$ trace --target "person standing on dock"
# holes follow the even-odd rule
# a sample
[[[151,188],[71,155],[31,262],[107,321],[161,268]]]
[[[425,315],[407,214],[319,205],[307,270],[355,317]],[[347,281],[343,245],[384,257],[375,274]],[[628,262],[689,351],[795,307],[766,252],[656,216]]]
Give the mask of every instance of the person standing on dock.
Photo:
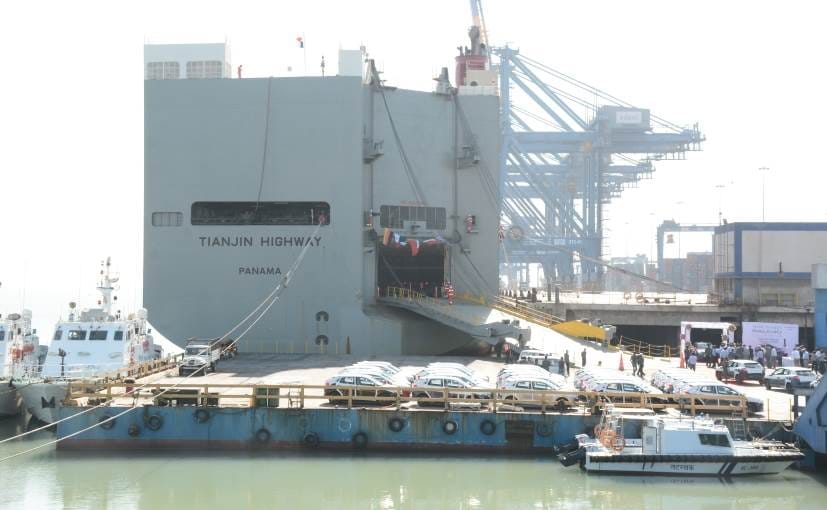
[[[770,353],[770,358],[769,360],[771,364],[771,368],[775,368],[778,366],[777,361],[778,355],[777,351],[775,347],[772,347]]]
[[[565,377],[566,373],[566,370],[565,359],[561,357],[559,361],[558,367],[558,371],[559,375],[561,375]]]
[[[764,351],[761,347],[756,350],[756,361],[763,366],[765,366],[764,355]]]
[[[581,359],[582,363],[581,367],[585,368],[586,365],[587,355],[586,349],[584,348],[581,353]]]
[[[568,351],[569,350],[566,350],[564,356],[565,363],[566,369],[566,376],[567,378],[570,374],[570,368],[571,364],[570,357]]]
[[[694,372],[696,368],[697,358],[695,351],[692,351],[688,359],[688,367]]]
[[[637,356],[638,356],[637,370],[638,369],[637,375],[642,378],[644,377],[643,367],[644,365],[644,357],[642,353],[638,352]]]

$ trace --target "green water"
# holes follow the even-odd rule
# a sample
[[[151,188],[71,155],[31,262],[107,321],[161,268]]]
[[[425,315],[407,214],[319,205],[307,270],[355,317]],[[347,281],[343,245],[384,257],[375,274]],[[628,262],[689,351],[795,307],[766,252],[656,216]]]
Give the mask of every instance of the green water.
[[[563,468],[555,459],[493,456],[353,454],[246,454],[173,452],[84,454],[55,451],[51,446],[33,454],[0,463],[0,509],[97,508],[128,509],[244,509],[248,508],[321,509],[474,509],[478,508],[527,509],[738,509],[756,508],[772,510],[827,509],[827,477],[789,470],[779,475],[723,481],[712,479],[587,475],[575,467]],[[54,439],[54,435],[43,431],[26,440],[0,445],[2,457]],[[22,420],[1,420],[0,436],[7,437],[23,429]]]

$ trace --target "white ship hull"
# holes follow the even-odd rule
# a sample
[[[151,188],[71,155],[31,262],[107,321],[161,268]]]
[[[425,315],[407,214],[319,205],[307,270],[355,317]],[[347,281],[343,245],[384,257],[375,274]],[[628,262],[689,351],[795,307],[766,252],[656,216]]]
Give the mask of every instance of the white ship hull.
[[[17,390],[7,384],[0,384],[0,417],[15,416],[21,411],[21,398]]]
[[[588,455],[583,469],[592,472],[623,473],[636,474],[664,474],[675,475],[732,477],[736,476],[766,474],[777,474],[789,467],[796,460],[792,458],[775,460],[757,461],[751,460],[739,461],[738,457],[732,457],[728,460],[710,461],[702,461],[692,460],[690,456],[685,456],[680,460],[671,460],[648,462],[635,461],[631,462],[608,462],[597,460]]]
[[[58,418],[60,408],[68,395],[68,384],[65,380],[56,382],[47,382],[23,383],[19,386],[18,391],[22,398],[23,402],[23,408],[36,418],[45,423],[54,423]]]

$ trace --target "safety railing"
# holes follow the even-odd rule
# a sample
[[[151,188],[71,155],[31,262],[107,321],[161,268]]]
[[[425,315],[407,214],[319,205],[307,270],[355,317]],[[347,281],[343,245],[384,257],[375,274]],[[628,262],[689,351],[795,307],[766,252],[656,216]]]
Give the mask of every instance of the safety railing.
[[[571,391],[543,391],[518,389],[466,388],[442,389],[438,388],[341,386],[285,384],[279,385],[239,384],[183,383],[172,386],[168,384],[141,384],[137,391],[135,383],[115,382],[99,383],[94,388],[81,381],[70,382],[66,405],[82,406],[107,402],[124,405],[146,404],[161,405],[183,405],[223,407],[280,407],[280,400],[287,401],[287,407],[305,408],[309,402],[326,401],[331,405],[344,405],[348,408],[377,404],[399,408],[404,404],[415,403],[422,407],[432,404],[448,409],[455,407],[474,407],[495,412],[512,410],[516,407],[536,407],[540,412],[570,410],[597,413],[607,404],[622,407],[649,409],[655,411],[671,408],[686,412],[693,416],[699,413],[724,413],[748,417],[747,397],[718,395],[712,399],[690,394],[678,394]]]
[[[516,300],[512,300],[498,296],[491,298],[488,302],[489,306],[498,310],[532,322],[541,325],[548,327],[564,322],[564,320],[551,314],[541,311],[522,302]]]
[[[446,299],[435,298],[410,288],[398,287],[387,287],[383,289],[378,289],[378,297],[382,297],[409,300],[408,301],[424,303],[437,306],[447,305],[448,303]]]
[[[652,357],[669,358],[678,350],[668,345],[657,345],[638,340],[621,335],[618,341],[618,348],[622,351],[629,353],[639,352],[647,356]]]

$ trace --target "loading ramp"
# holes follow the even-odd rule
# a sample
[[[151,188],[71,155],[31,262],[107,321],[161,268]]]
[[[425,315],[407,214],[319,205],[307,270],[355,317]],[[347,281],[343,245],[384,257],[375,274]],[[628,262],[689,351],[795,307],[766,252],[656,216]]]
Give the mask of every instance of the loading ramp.
[[[491,345],[495,345],[507,338],[513,339],[525,346],[530,339],[531,330],[527,327],[521,327],[520,321],[506,316],[490,305],[462,300],[456,300],[451,303],[445,298],[430,297],[412,290],[396,287],[389,287],[376,298],[382,304],[408,310],[468,334]]]

